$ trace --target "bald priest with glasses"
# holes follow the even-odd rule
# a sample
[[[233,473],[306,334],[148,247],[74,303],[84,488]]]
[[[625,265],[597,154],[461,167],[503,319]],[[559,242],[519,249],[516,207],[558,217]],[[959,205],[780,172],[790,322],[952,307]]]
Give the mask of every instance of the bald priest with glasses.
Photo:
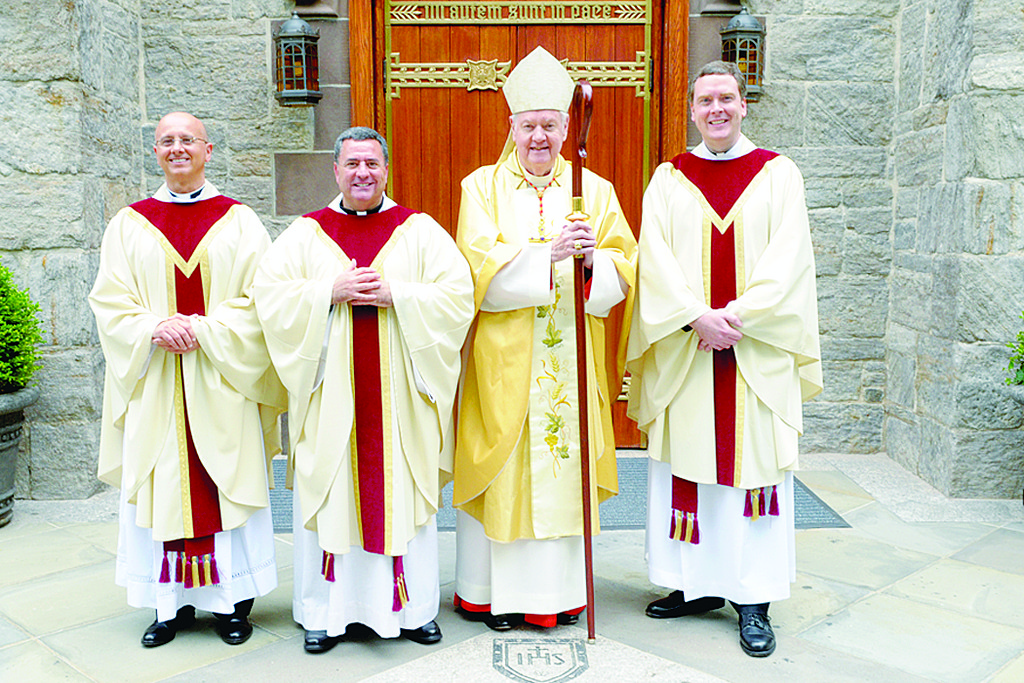
[[[156,127],[154,153],[166,179],[154,196],[123,208],[111,221],[103,236],[98,277],[89,296],[106,362],[98,477],[122,490],[115,582],[126,588],[129,605],[155,609],[157,615],[142,637],[142,646],[155,647],[169,643],[179,630],[193,626],[196,608],[214,613],[216,630],[223,641],[234,646],[245,642],[254,630],[247,619],[255,599],[277,586],[273,531],[268,494],[268,460],[278,449],[277,418],[286,396],[271,365],[250,295],[257,264],[271,242],[254,210],[219,193],[204,175],[213,150],[203,123],[188,113],[176,112],[164,116]]]

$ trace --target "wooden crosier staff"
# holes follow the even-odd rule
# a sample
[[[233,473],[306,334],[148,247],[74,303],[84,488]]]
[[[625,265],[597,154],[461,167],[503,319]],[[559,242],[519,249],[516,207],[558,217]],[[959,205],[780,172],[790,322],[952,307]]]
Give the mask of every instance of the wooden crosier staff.
[[[594,588],[592,533],[592,503],[591,498],[587,371],[587,363],[584,285],[584,254],[577,254],[574,259],[575,332],[576,340],[581,463],[583,531],[586,584],[588,642],[595,643]],[[587,80],[582,79],[577,82],[570,107],[570,118],[569,139],[572,144],[572,213],[567,219],[585,221],[590,218],[584,211],[582,178],[584,162],[587,155],[586,144],[592,113],[592,87]]]

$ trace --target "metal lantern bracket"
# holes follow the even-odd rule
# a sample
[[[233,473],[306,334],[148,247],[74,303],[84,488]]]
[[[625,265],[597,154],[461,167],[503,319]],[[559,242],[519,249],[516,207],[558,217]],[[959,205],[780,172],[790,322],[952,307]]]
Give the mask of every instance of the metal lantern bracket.
[[[721,31],[722,53],[722,61],[736,63],[742,73],[746,76],[747,92],[747,100],[758,101],[763,91],[764,59],[765,29],[758,20],[744,8],[735,15]]]
[[[275,47],[275,96],[282,106],[313,106],[324,96],[319,90],[319,76],[317,43],[319,39],[319,32],[315,30],[294,11],[292,17],[281,25],[273,39]]]

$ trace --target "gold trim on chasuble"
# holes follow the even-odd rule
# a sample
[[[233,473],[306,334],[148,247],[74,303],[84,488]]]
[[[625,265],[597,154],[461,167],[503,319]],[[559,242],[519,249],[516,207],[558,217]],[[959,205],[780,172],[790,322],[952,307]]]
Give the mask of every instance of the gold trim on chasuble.
[[[392,402],[390,359],[390,346],[388,330],[390,316],[394,315],[393,304],[389,307],[378,308],[378,339],[380,351],[381,416],[383,445],[382,464],[384,484],[385,534],[384,541],[385,555],[391,549],[393,540],[393,462],[394,456],[392,426]],[[358,471],[357,420],[353,419],[350,441],[350,460],[352,472],[353,492],[361,546],[365,546],[364,533],[362,523]],[[397,227],[369,266],[382,274],[383,263],[408,229],[408,224],[415,214]],[[331,237],[325,233],[319,223],[312,221],[315,232],[339,260],[346,264],[352,260]],[[353,346],[349,344],[350,387],[353,397],[355,392],[354,370],[355,362]]]
[[[200,267],[201,281],[203,290],[204,310],[208,310],[210,291],[210,267],[208,249],[210,243],[233,216],[238,205],[232,205],[208,230],[187,261],[181,255],[158,228],[134,210],[128,214],[158,241],[165,254],[165,279],[167,287],[168,318],[177,312],[175,270],[181,270],[187,279],[191,277],[196,267]],[[182,365],[182,355],[174,355],[174,410],[176,439],[177,443],[184,538],[194,538],[194,527],[190,485]]]
[[[719,216],[698,187],[691,182],[679,169],[672,167],[672,174],[694,197],[702,209],[702,269],[705,303],[710,306],[711,232],[713,226],[722,235],[728,230],[729,226],[733,226],[736,290],[737,298],[744,293],[746,277],[745,272],[744,232],[742,209],[754,191],[780,157],[776,157],[768,161],[754,177],[737,199],[725,217]],[[746,384],[737,363],[735,386],[735,405],[736,409],[735,440],[734,482],[741,481],[743,455]]]

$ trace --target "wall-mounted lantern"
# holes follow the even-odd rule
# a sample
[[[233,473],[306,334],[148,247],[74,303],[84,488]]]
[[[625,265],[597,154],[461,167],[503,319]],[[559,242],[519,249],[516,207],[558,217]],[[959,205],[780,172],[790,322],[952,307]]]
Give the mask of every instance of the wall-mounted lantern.
[[[736,63],[742,73],[746,76],[748,100],[757,101],[763,92],[764,54],[764,44],[765,30],[755,17],[749,14],[745,7],[735,15],[721,31],[722,53],[722,61]]]
[[[291,18],[283,23],[273,39],[275,46],[275,78],[276,90],[275,95],[281,106],[314,106],[324,95],[319,91],[319,83],[317,42],[319,38],[319,32],[314,30],[308,23],[299,17],[297,12]]]

